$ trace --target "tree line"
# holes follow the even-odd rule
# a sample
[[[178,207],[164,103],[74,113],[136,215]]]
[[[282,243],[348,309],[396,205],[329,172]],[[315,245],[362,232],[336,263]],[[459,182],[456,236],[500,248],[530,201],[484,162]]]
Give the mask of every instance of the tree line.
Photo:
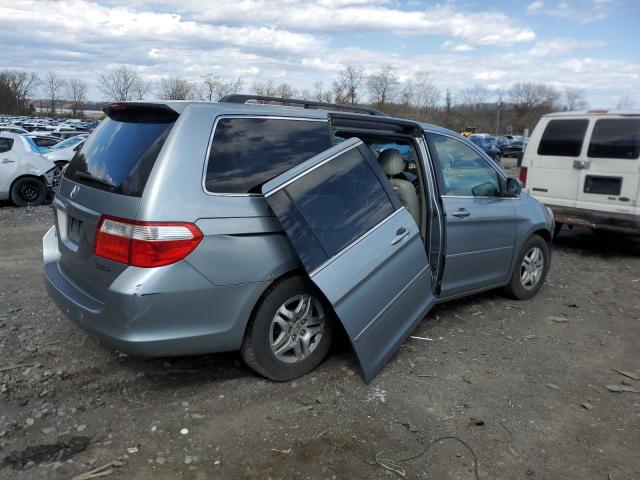
[[[509,125],[516,134],[533,127],[541,115],[558,110],[577,110],[587,108],[584,89],[569,87],[560,89],[542,83],[520,82],[498,92],[476,84],[457,91],[438,88],[429,72],[417,72],[410,76],[401,78],[392,66],[385,66],[367,75],[362,66],[349,65],[340,71],[330,85],[326,86],[321,82],[314,83],[312,87],[299,89],[289,83],[270,80],[256,81],[247,86],[242,77],[224,78],[211,74],[202,75],[196,82],[179,76],[170,76],[154,82],[143,79],[135,69],[125,66],[117,67],[99,76],[96,84],[106,100],[114,102],[140,100],[153,96],[165,100],[195,100],[216,101],[227,95],[248,91],[256,95],[309,100],[330,103],[370,105],[392,115],[434,123],[458,131],[472,126],[481,131],[502,134]],[[86,102],[87,84],[76,78],[64,78],[50,70],[43,79],[31,72],[0,70],[0,113],[32,113],[33,108],[29,98],[38,93],[44,95],[50,114],[54,114],[62,101],[71,109],[73,116],[80,115]],[[632,108],[629,97],[623,97],[617,107],[623,109]]]

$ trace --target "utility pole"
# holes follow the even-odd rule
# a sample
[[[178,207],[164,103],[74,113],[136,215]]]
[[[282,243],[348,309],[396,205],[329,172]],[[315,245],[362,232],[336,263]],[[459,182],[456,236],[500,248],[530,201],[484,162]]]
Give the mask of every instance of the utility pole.
[[[495,135],[498,136],[500,135],[500,120],[502,105],[502,99],[501,96],[498,100],[497,105],[497,111],[496,130]]]

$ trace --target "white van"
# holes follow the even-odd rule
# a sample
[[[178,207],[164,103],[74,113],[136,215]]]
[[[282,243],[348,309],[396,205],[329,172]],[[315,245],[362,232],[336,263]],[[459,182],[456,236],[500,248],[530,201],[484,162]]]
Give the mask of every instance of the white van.
[[[586,112],[559,112],[543,116],[535,127],[524,153],[520,175],[525,191],[551,208],[555,216],[557,234],[562,225],[579,225],[598,230],[607,230],[640,235],[640,112],[610,112],[603,110],[594,110]]]

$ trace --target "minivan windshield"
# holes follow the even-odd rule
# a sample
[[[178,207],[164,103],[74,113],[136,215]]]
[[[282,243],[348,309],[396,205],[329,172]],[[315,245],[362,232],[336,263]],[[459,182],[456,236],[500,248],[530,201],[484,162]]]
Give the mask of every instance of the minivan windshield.
[[[74,156],[65,172],[65,177],[92,187],[128,196],[141,196],[152,168],[162,147],[176,120],[175,115],[134,112],[119,113],[116,118],[108,118],[103,121]]]

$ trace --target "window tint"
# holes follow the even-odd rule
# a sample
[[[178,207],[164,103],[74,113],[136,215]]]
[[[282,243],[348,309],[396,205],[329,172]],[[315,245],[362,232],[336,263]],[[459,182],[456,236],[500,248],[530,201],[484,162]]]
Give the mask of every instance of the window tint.
[[[101,189],[129,196],[141,196],[155,161],[175,121],[175,116],[164,114],[154,115],[147,113],[133,113],[118,115],[118,119],[106,118],[87,140],[79,147],[80,149],[74,156],[65,172],[65,177]]]
[[[591,138],[588,151],[588,157],[600,158],[637,159],[640,153],[640,119],[601,119],[596,121]]]
[[[326,122],[259,118],[223,118],[217,122],[205,179],[205,186],[208,191],[220,193],[259,193],[262,184],[319,153],[331,147],[330,131]]]
[[[574,120],[552,120],[547,124],[538,147],[538,154],[550,156],[568,156],[575,157],[580,155],[583,141],[588,123],[587,119],[578,119]]]
[[[500,190],[497,171],[479,154],[469,146],[455,139],[441,135],[433,134],[431,138],[434,144],[440,161],[444,179],[445,195],[456,196],[500,196]]]
[[[0,137],[0,153],[7,152],[11,150],[13,145],[13,139],[4,137]]]
[[[357,149],[352,149],[337,158],[317,168],[286,187],[286,191],[322,246],[328,256],[334,255],[394,212],[394,207],[376,175]]]

